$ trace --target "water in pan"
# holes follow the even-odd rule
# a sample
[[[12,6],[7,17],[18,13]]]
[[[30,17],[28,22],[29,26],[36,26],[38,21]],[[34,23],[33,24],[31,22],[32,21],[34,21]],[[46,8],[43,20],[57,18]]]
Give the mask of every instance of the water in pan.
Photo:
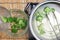
[[[49,13],[48,16],[49,17],[49,20],[45,17],[43,18],[42,23],[43,23],[43,27],[45,32],[44,34],[40,34],[40,36],[47,39],[53,39],[56,38],[56,34],[58,38],[60,35],[59,33],[60,33],[59,29],[60,29],[60,10],[59,9],[60,9],[60,6],[59,5],[53,4],[51,3],[51,4],[47,4],[40,7],[35,12],[36,15],[39,12],[43,11],[44,8],[47,6],[51,8],[54,8],[55,10],[54,14],[52,12]],[[32,22],[33,25],[32,24],[33,28],[35,30],[35,32],[38,32],[36,34],[38,33],[39,36],[40,31],[38,30],[38,27],[41,24],[41,22],[38,21],[36,21],[36,16],[34,14],[33,19],[32,19],[33,21]],[[49,22],[50,21],[54,29],[54,31],[53,30]],[[54,16],[54,14],[55,14],[56,17],[57,19],[57,21],[56,20]],[[57,21],[58,21],[59,28],[58,28],[58,26],[57,26]],[[54,32],[55,31],[55,33]],[[55,33],[57,33],[55,34]],[[37,12],[37,13],[36,12]],[[56,40],[57,40],[57,39]]]

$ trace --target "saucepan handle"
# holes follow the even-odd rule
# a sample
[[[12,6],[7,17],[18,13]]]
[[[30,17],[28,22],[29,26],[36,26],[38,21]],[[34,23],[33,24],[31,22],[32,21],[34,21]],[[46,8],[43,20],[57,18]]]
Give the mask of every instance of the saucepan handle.
[[[30,15],[32,11],[36,6],[38,3],[27,3],[27,4],[24,10],[26,14]]]

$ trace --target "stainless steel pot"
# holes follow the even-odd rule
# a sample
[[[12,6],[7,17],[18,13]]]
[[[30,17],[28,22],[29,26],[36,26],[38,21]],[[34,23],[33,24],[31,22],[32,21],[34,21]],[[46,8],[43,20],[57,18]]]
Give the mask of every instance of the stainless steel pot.
[[[34,37],[38,40],[60,40],[60,37],[59,37],[52,39],[48,39],[41,37],[39,33],[37,32],[36,28],[32,22],[34,21],[34,15],[37,9],[40,9],[40,11],[44,9],[43,8],[46,6],[48,6],[58,9],[56,10],[60,12],[60,9],[59,11],[60,7],[60,2],[56,1],[46,1],[48,2],[44,2],[37,5],[33,10],[30,16],[29,23],[30,29]],[[57,6],[59,6],[59,10],[57,7]],[[56,3],[56,6],[55,5]]]

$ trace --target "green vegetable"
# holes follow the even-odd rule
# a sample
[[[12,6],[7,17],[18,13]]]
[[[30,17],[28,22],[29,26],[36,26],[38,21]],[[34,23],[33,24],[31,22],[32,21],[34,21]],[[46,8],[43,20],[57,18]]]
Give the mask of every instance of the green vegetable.
[[[12,34],[13,33],[17,33],[19,31],[16,29],[11,29]]]
[[[38,27],[38,29],[41,35],[43,35],[45,32],[43,26],[43,24],[40,24]]]
[[[41,22],[45,16],[45,12],[39,12],[35,14],[36,18],[36,20]]]
[[[38,16],[37,15],[36,20],[41,22],[43,18],[42,16]]]
[[[51,7],[46,6],[42,12],[38,11],[36,11],[35,16],[36,16],[36,20],[42,22],[43,18],[46,16],[48,19],[49,21],[48,15],[50,12],[54,12],[56,10],[53,8],[49,8]],[[43,26],[43,24],[40,24],[38,27],[38,29],[41,35],[43,35],[45,32]]]
[[[27,20],[23,20],[24,24],[23,22],[23,26],[22,29],[25,29],[27,25]]]
[[[54,12],[56,10],[53,8],[51,8],[51,11]]]
[[[25,29],[26,25],[27,25],[27,21],[23,19],[21,19],[19,20],[19,24],[21,28],[21,29]]]
[[[17,22],[19,22],[19,20],[24,20],[21,18],[17,18]]]
[[[2,21],[5,23],[8,21],[7,17],[1,17]]]
[[[13,33],[17,33],[19,31],[17,30],[24,29],[25,29],[27,25],[27,20],[22,18],[10,17],[6,18],[8,17],[1,17],[3,22],[5,22],[6,24],[6,22],[10,23],[14,23],[11,27],[11,32]]]
[[[40,14],[44,19],[45,15],[45,12],[41,12]]]
[[[23,26],[25,26],[25,24],[23,20],[19,20],[19,24]]]
[[[47,6],[44,8],[44,12],[46,13],[53,12],[56,10],[53,8],[51,8]]]
[[[14,28],[17,29],[16,23],[15,25],[14,23],[11,27],[13,30]]]
[[[13,22],[13,18],[11,17],[6,18],[8,19],[8,22]]]
[[[36,12],[35,12],[34,16],[36,16],[40,15],[40,12],[38,11]]]
[[[17,18],[15,17],[1,17],[3,22],[10,22],[10,23],[18,21],[17,20]]]
[[[43,9],[45,10],[41,12],[37,11],[35,14],[36,18],[36,20],[41,22],[46,15],[44,14],[49,14],[49,12],[54,12],[56,10],[53,8],[51,8],[47,6]]]
[[[7,21],[12,23],[13,22],[17,23],[17,18],[15,17],[10,17],[7,19],[9,20]]]
[[[17,18],[15,17],[13,17],[13,22],[17,23]]]
[[[11,28],[11,32],[13,33],[17,33],[18,31],[17,26],[16,25],[12,25]]]
[[[47,6],[44,8],[44,12],[47,14],[52,10]]]

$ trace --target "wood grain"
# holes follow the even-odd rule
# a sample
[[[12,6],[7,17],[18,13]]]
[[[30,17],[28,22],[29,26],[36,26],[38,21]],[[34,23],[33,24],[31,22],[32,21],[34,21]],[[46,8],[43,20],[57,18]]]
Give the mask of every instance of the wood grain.
[[[20,2],[22,3],[27,2],[25,3],[30,2],[43,2],[45,0],[0,0],[1,3],[6,2]]]

